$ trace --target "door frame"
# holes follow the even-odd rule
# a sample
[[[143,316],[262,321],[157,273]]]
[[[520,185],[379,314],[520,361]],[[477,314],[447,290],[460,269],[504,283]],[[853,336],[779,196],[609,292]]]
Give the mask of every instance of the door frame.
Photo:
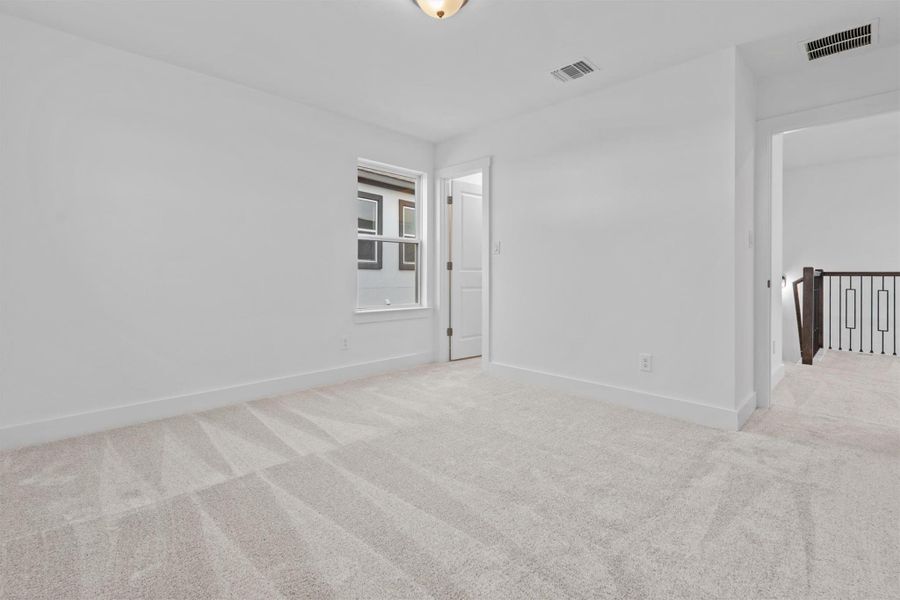
[[[482,173],[482,342],[481,365],[485,369],[490,362],[491,352],[491,243],[491,157],[487,156],[474,160],[442,168],[436,170],[435,187],[437,202],[435,235],[438,260],[436,292],[433,297],[437,313],[434,350],[436,362],[450,362],[450,339],[446,334],[450,321],[449,300],[450,296],[449,273],[446,267],[450,254],[450,241],[447,229],[448,221],[448,207],[446,198],[450,195],[450,180],[478,173]]]
[[[772,314],[773,294],[782,294],[781,273],[772,273],[772,185],[772,153],[774,136],[795,130],[871,116],[900,110],[900,92],[886,92],[852,100],[758,120],[756,128],[755,212],[754,217],[757,241],[755,245],[754,352],[754,380],[758,408],[768,408],[771,403],[772,379],[771,357],[772,339],[772,319],[782,319],[782,314]]]

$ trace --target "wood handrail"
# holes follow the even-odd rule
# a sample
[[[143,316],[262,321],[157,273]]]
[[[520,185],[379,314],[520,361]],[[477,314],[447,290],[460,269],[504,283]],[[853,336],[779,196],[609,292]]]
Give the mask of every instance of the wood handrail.
[[[822,271],[820,275],[827,276],[862,276],[866,277],[870,276],[875,277],[900,277],[900,272],[883,271]]]

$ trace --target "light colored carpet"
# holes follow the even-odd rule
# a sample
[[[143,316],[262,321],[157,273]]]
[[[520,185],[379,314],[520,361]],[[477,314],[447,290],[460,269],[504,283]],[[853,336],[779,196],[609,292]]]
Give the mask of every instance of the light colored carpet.
[[[473,362],[428,367],[11,452],[0,456],[2,491],[0,510],[0,596],[7,598],[620,598],[752,598],[900,599],[900,361],[873,357],[830,357],[820,366],[791,368],[778,393],[779,407],[756,414],[743,433],[722,432],[490,377]]]

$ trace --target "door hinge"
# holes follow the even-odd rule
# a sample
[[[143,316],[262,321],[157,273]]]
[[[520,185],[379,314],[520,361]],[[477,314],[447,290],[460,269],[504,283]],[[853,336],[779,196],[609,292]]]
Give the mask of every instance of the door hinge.
[[[453,335],[453,331],[452,327],[448,328],[447,329],[447,336],[450,337]]]
[[[772,287],[771,284],[771,279],[770,279],[768,280],[767,281],[767,288],[771,288]]]
[[[447,270],[451,270],[453,269],[453,265],[452,261],[448,261],[447,264]]]
[[[448,205],[452,205],[453,203],[452,195],[448,195],[447,198],[447,203]]]

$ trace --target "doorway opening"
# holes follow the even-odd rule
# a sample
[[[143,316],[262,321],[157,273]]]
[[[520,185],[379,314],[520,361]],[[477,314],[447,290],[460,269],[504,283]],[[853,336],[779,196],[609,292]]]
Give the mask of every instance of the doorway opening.
[[[772,349],[771,381],[772,403],[786,409],[821,412],[833,418],[890,420],[898,417],[882,404],[885,391],[900,386],[897,294],[900,281],[900,155],[900,111],[886,112],[782,131],[772,135],[771,221],[773,282],[777,282],[772,299],[770,329]]]
[[[441,203],[439,230],[442,265],[439,289],[440,329],[438,355],[440,360],[455,361],[480,357],[484,364],[489,360],[490,277],[489,170],[489,160],[484,160],[443,170],[438,173],[439,196]]]

